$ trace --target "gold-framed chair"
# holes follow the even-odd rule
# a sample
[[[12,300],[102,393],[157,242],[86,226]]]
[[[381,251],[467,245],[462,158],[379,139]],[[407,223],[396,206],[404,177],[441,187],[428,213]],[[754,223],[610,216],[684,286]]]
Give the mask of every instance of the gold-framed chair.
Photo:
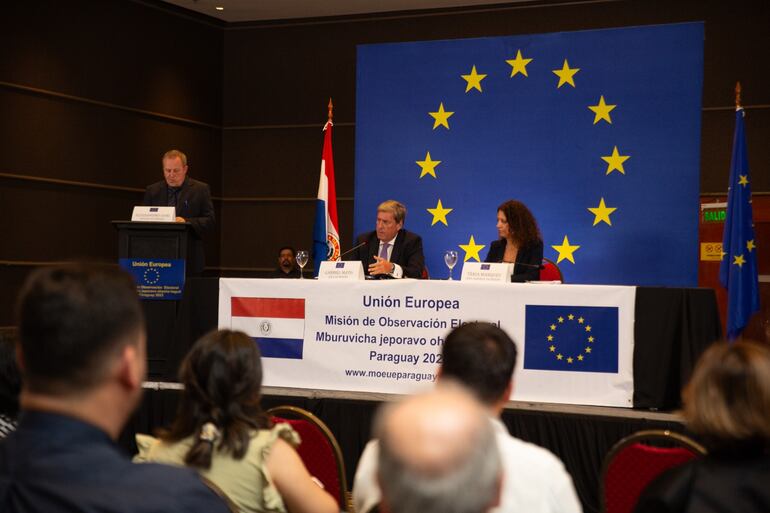
[[[340,510],[350,513],[355,513],[351,494],[347,486],[344,461],[341,449],[334,435],[325,423],[309,411],[293,406],[286,405],[270,408],[267,412],[274,422],[287,422],[300,435],[301,441],[300,445],[296,450],[309,472],[323,484],[325,489],[337,500]]]
[[[644,489],[657,477],[665,471],[707,453],[704,447],[687,436],[667,430],[644,430],[632,434],[616,443],[604,458],[600,478],[600,512],[605,513],[631,513]]]

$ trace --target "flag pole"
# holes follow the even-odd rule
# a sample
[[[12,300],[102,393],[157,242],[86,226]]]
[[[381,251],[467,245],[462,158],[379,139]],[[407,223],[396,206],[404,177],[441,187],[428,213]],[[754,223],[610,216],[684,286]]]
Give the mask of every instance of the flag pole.
[[[741,107],[741,86],[740,81],[736,81],[735,92],[735,101],[736,109],[742,108]],[[331,104],[331,99],[330,101],[330,106]]]
[[[331,122],[333,118],[333,107],[332,98],[330,97],[328,105],[328,121]]]

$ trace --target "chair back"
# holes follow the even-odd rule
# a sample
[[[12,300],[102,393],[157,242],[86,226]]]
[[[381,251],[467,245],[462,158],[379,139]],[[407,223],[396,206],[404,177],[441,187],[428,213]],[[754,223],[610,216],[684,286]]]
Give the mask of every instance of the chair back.
[[[354,512],[352,500],[352,496],[348,490],[346,481],[344,461],[340,447],[336,439],[324,422],[308,411],[298,407],[290,406],[278,406],[268,410],[267,414],[272,418],[273,422],[286,422],[299,434],[301,441],[297,451],[309,473],[320,481],[324,487],[337,501],[341,511]]]
[[[707,454],[705,448],[688,437],[665,430],[648,430],[634,433],[615,444],[604,459],[600,481],[600,491],[601,511],[605,513],[632,513],[642,492],[654,479],[667,470],[682,464],[698,456]]]
[[[543,258],[542,267],[540,271],[539,281],[559,281],[564,282],[562,274],[557,264],[547,258]]]

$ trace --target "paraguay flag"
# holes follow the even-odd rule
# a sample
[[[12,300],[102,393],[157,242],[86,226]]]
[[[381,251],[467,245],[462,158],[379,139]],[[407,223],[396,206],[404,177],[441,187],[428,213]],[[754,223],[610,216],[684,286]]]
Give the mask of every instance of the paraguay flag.
[[[329,102],[330,116],[324,128],[325,133],[316,208],[316,213],[313,236],[314,240],[313,247],[314,275],[318,275],[321,262],[325,260],[337,260],[340,255],[340,250],[334,170],[332,144],[331,101]]]
[[[305,322],[305,298],[271,298],[249,297],[231,297],[231,328],[243,332],[252,337],[259,346],[262,357],[275,358],[302,359]]]

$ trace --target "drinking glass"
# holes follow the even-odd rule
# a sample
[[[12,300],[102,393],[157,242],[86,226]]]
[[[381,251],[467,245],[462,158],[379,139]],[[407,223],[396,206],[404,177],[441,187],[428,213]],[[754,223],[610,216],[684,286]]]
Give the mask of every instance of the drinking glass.
[[[296,255],[296,261],[301,270],[300,275],[300,279],[304,279],[303,273],[304,267],[308,262],[309,256],[308,252],[303,250],[299,250]]]
[[[449,280],[452,280],[452,273],[453,269],[456,264],[458,259],[458,255],[457,251],[453,250],[447,250],[444,254],[444,259],[445,263],[449,269]]]

